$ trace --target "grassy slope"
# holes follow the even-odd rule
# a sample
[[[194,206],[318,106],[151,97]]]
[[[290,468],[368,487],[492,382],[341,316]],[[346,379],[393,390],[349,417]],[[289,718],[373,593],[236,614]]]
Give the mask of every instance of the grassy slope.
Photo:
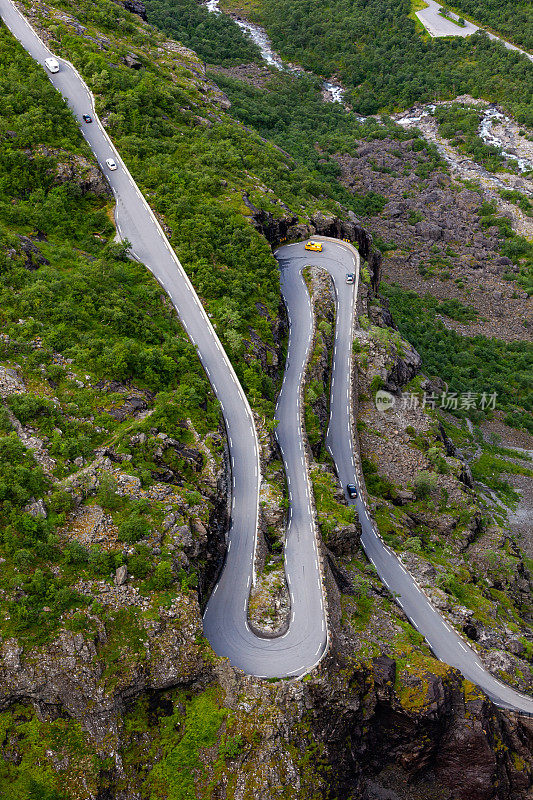
[[[133,612],[107,613],[92,604],[92,624],[85,615],[88,601],[70,587],[75,579],[105,579],[124,559],[121,552],[92,549],[89,554],[75,542],[59,545],[58,534],[72,501],[55,483],[73,470],[74,457],[92,458],[94,447],[119,440],[132,421],[120,423],[107,412],[120,406],[120,395],[107,395],[93,388],[97,378],[118,378],[160,394],[150,421],[179,437],[180,419],[191,418],[203,434],[218,426],[218,410],[192,348],[154,280],[142,266],[125,260],[122,248],[113,244],[114,229],[109,220],[110,199],[82,193],[80,186],[93,163],[73,118],[41,70],[1,26],[0,51],[4,67],[0,76],[0,283],[1,363],[18,369],[31,391],[10,397],[0,408],[0,550],[2,557],[1,637],[22,639],[27,653],[63,628],[94,639],[93,623],[99,613],[108,633],[107,645],[99,653],[105,680],[116,679],[121,670],[121,659],[128,658],[130,666],[142,654],[145,632]],[[0,715],[0,795],[15,800],[60,800],[77,797],[80,784],[96,794],[105,784],[109,766],[74,719],[38,720],[31,708],[16,705]],[[116,516],[132,546],[138,536],[160,523],[161,509],[116,496],[111,482],[100,493],[98,501]],[[53,475],[46,475],[14,433],[8,414],[13,413],[41,437],[49,436],[48,450],[57,463]],[[131,574],[152,577],[149,588],[156,603],[172,588],[173,576],[156,564],[145,546],[128,561]],[[215,720],[209,742],[196,735],[205,722],[193,715],[187,726],[186,748],[192,760],[211,740],[224,713],[207,696],[196,701]],[[28,270],[20,236],[34,235],[38,251],[49,262]],[[35,518],[23,511],[27,503],[45,496],[49,517]],[[58,167],[76,164],[77,174],[67,184],[57,181]],[[202,489],[202,475],[189,475],[184,488]],[[172,786],[190,785],[190,774],[173,777]]]
[[[18,130],[20,138],[12,140],[8,158],[16,158],[28,182],[13,206],[9,198],[18,190],[7,182],[14,162],[8,160],[3,175],[6,190],[0,218],[4,246],[17,250],[16,233],[30,233],[41,222],[48,240],[41,248],[51,264],[33,273],[24,269],[21,255],[5,258],[0,267],[5,286],[2,324],[21,342],[21,349],[4,351],[4,360],[27,355],[23,368],[25,377],[43,382],[41,367],[75,405],[89,407],[94,399],[63,377],[49,360],[51,346],[75,359],[71,369],[112,377],[111,364],[124,365],[124,376],[161,393],[163,405],[168,408],[169,389],[177,400],[170,424],[175,424],[184,414],[198,412],[199,398],[210,410],[203,430],[216,422],[216,411],[204,379],[175,320],[162,303],[152,280],[141,268],[124,261],[120,249],[112,248],[106,201],[80,197],[75,191],[55,187],[50,177],[56,158],[28,159],[22,148],[42,143],[76,153],[84,147],[70,119],[52,92],[43,111],[38,98],[51,89],[40,71],[5,37],[1,45],[16,70],[4,87],[2,111],[7,130]],[[119,116],[127,108],[126,119],[109,119],[115,135],[144,185],[152,187],[152,199],[175,229],[175,242],[190,239],[183,247],[197,281],[207,281],[212,272],[230,276],[226,284],[205,288],[205,297],[224,335],[231,327],[246,333],[246,324],[256,324],[268,341],[269,333],[255,316],[238,322],[222,313],[228,298],[238,297],[244,307],[254,303],[238,279],[238,266],[222,246],[231,238],[249,278],[256,268],[265,270],[266,288],[276,293],[275,283],[270,285],[271,260],[262,242],[243,224],[238,193],[244,186],[255,193],[255,200],[273,209],[258,183],[267,177],[291,204],[299,197],[307,209],[337,207],[326,200],[317,201],[306,184],[302,189],[302,172],[286,177],[286,160],[271,148],[265,148],[255,136],[247,137],[229,121],[198,129],[188,114],[178,115],[177,96],[184,107],[187,102],[187,74],[180,72],[181,84],[165,93],[155,77],[136,76],[119,66],[111,80],[96,52],[90,65],[94,86],[100,86],[100,103]],[[225,714],[214,696],[176,697],[172,714],[156,724],[145,708],[125,720],[132,743],[125,760],[133,768],[146,760],[145,736],[149,729],[150,756],[160,762],[142,789],[147,796],[199,797],[204,795],[204,748],[215,749],[216,769],[223,770],[224,760],[238,754],[241,741],[226,736],[217,747],[217,732]],[[53,800],[75,796],[76,768],[82,765],[84,782],[101,789],[111,765],[90,752],[77,725],[65,719],[42,724],[26,710],[17,708],[2,716],[2,745],[10,748],[16,725],[19,758],[6,762],[0,775],[0,788],[12,797]],[[22,522],[39,559],[58,555],[40,547],[54,547],[46,529],[36,530],[26,515]],[[55,423],[54,411],[45,403],[23,406],[14,403],[16,412],[48,430],[49,417]],[[35,567],[24,554],[19,561],[19,575],[29,576],[27,597],[43,605]],[[190,773],[176,770],[176,760],[202,772],[200,789],[190,781]],[[403,641],[395,643],[399,655],[412,652],[413,631],[406,631]],[[52,336],[40,354],[25,346],[36,336]],[[33,90],[35,101],[27,118],[16,117],[16,113]],[[157,141],[166,139],[168,146],[155,154],[146,145],[157,129]],[[55,772],[45,758],[47,750],[69,765]],[[27,472],[19,471],[22,486],[34,493],[47,490],[46,484],[26,486]],[[118,349],[102,361],[101,337]],[[363,600],[357,609],[357,625],[364,626],[368,611]],[[31,208],[47,205],[49,212],[38,220],[30,215]],[[221,192],[215,186],[221,171],[232,190]],[[111,16],[105,27],[108,36],[116,24],[112,7],[102,6]],[[101,275],[114,290],[103,304]],[[176,184],[158,193],[159,180],[171,176]],[[160,364],[155,354],[168,345],[169,359]],[[208,198],[211,211],[202,219],[197,211]],[[245,371],[242,349],[232,352],[239,367]],[[77,338],[68,337],[62,321],[67,317]],[[111,490],[99,500],[112,506],[116,501]],[[177,148],[179,133],[185,133],[192,140]],[[133,624],[128,632],[133,641],[141,633]],[[199,170],[192,160],[200,153],[205,158]],[[88,298],[79,315],[75,308],[82,296]],[[20,316],[33,317],[23,326],[15,325]],[[65,46],[71,43],[52,20]],[[115,434],[107,414],[101,421]],[[37,303],[34,297],[44,290],[44,303]],[[263,388],[256,384],[256,398],[261,401]],[[122,640],[108,650],[115,657]],[[146,84],[150,79],[152,92],[148,103]],[[64,298],[57,312],[54,307],[57,296]],[[19,512],[26,497],[15,498]],[[73,430],[73,443],[81,441],[80,433]],[[6,451],[5,464],[12,465],[13,457]],[[203,249],[201,256],[195,248],[200,237]],[[122,47],[132,45],[125,32]],[[113,564],[100,566],[105,576]],[[75,409],[69,408],[69,421],[76,417]],[[205,785],[206,796],[211,796],[212,786]],[[10,427],[4,416],[2,433]],[[32,131],[33,121],[39,121],[38,131]],[[152,345],[145,352],[147,333]],[[251,367],[250,386],[257,371]],[[2,513],[14,511],[4,503]],[[221,221],[224,235],[215,231]],[[361,573],[370,571],[368,565],[361,565]],[[179,162],[181,178],[174,177]],[[213,256],[221,253],[220,261],[213,263]],[[67,419],[61,408],[62,425]]]

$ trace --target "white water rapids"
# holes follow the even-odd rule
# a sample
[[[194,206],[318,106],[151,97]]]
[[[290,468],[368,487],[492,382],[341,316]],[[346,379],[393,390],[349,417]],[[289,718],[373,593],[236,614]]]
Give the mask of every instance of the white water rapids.
[[[254,42],[258,47],[262,57],[267,64],[279,70],[285,70],[296,73],[303,72],[302,68],[284,62],[280,56],[273,50],[268,36],[265,30],[259,26],[246,20],[241,19],[237,17],[233,17],[235,22]],[[342,103],[345,91],[340,85],[325,81],[323,85],[326,99],[332,102],[337,102]],[[219,7],[219,0],[207,0],[205,5],[209,12],[218,14],[222,13]]]
[[[500,123],[509,124],[513,121],[504,115],[503,113],[493,106],[489,106],[481,110],[482,116],[478,133],[480,137],[486,144],[497,148],[501,153],[504,158],[515,161],[520,172],[524,173],[533,169],[533,162],[525,158],[522,158],[510,152],[506,151],[503,142],[493,133],[493,122]],[[424,107],[415,115],[401,117],[396,119],[396,122],[404,127],[412,127],[435,112],[436,106],[432,104]],[[444,157],[449,160],[448,154],[443,153]],[[499,182],[503,188],[505,185]]]
[[[500,149],[502,154],[505,158],[515,160],[517,163],[518,169],[522,172],[526,172],[533,169],[533,162],[527,159],[519,157],[515,154],[506,151],[502,145],[502,143],[494,134],[492,130],[493,122],[506,124],[510,124],[512,121],[496,108],[489,106],[484,112],[480,127],[479,134],[486,144],[491,145]]]

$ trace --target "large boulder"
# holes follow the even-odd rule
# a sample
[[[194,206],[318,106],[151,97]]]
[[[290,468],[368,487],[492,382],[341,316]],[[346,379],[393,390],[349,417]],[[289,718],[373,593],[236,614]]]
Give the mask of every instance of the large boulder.
[[[437,241],[442,238],[443,231],[441,226],[426,221],[416,222],[414,227],[417,235],[424,240],[429,241]]]

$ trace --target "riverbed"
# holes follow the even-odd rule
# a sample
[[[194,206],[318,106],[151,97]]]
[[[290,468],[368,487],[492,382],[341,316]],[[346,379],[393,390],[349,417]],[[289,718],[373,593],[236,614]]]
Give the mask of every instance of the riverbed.
[[[284,61],[279,54],[274,51],[267,33],[262,27],[236,16],[231,16],[234,21],[252,40],[258,47],[262,57],[268,65],[282,71],[286,71],[294,73],[304,73],[303,68]],[[324,99],[330,102],[344,103],[345,89],[340,85],[330,81],[324,81],[322,86]],[[209,12],[218,14],[223,13],[219,7],[219,0],[207,0],[205,5]]]

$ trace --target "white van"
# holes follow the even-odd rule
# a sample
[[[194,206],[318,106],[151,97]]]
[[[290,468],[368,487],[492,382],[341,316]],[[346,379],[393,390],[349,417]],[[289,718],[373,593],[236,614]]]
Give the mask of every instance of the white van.
[[[45,64],[50,73],[58,73],[59,71],[59,64],[57,60],[54,58],[50,57],[45,59]]]

